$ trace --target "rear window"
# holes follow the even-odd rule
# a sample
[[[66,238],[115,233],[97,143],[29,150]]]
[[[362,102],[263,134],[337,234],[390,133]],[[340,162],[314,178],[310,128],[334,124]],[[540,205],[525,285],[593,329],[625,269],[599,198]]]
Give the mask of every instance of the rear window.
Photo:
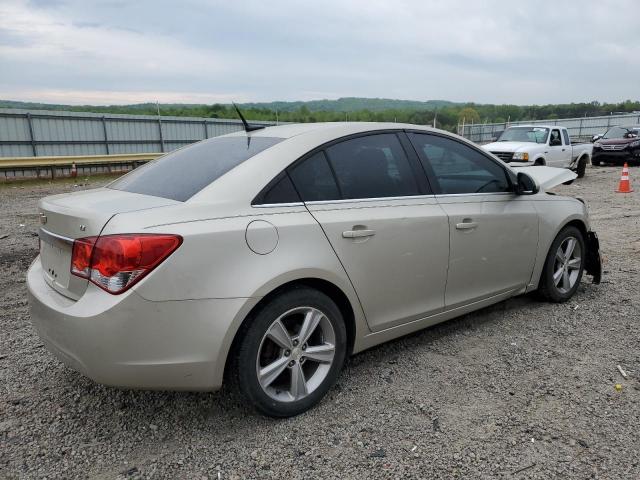
[[[268,137],[240,137],[220,137],[202,141],[168,154],[139,168],[110,184],[109,188],[171,199],[179,201],[186,201],[201,190],[232,169],[253,156],[282,141],[282,138]]]

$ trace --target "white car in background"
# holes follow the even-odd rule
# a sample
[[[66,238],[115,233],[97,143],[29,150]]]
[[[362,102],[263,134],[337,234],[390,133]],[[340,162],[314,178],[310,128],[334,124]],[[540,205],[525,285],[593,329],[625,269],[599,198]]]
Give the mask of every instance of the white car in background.
[[[572,172],[546,167],[515,170],[468,141],[448,133],[420,126],[389,123],[337,123],[278,126],[217,137],[177,150],[139,168],[103,188],[48,197],[40,201],[40,255],[28,270],[27,281],[32,321],[47,348],[67,365],[99,382],[123,387],[192,390],[217,390],[226,376],[260,412],[279,417],[295,415],[315,405],[333,385],[347,355],[535,289],[552,302],[566,301],[576,292],[584,271],[599,281],[601,269],[597,236],[590,229],[586,204],[576,199],[547,194],[543,188],[576,176]]]
[[[483,149],[491,153],[512,166],[545,166],[570,169],[576,171],[578,178],[582,178],[591,159],[593,147],[590,143],[572,143],[566,128],[552,125],[519,125],[506,128],[496,141],[482,146]]]

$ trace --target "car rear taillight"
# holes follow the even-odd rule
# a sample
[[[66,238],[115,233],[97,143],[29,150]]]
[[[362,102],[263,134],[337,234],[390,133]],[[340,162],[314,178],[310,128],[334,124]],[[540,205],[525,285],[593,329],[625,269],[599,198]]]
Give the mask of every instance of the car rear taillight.
[[[122,293],[139,281],[150,272],[182,244],[182,237],[177,235],[161,234],[118,234],[95,237],[88,237],[75,240],[73,246],[71,264],[71,274],[88,279],[93,283],[110,293],[115,294]]]

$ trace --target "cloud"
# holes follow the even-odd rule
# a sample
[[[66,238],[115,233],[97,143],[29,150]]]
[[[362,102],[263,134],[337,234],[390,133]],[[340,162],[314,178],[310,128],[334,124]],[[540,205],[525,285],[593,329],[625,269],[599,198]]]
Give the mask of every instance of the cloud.
[[[637,98],[637,80],[640,74],[640,62],[632,61],[632,52],[637,46],[637,28],[632,15],[623,14],[636,8],[634,0],[584,2],[579,0],[522,2],[503,0],[466,1],[402,0],[391,2],[376,0],[328,0],[316,2],[246,0],[242,2],[191,0],[177,2],[144,0],[133,2],[40,1],[6,0],[0,6],[0,91],[14,99],[77,103],[127,103],[134,99],[178,102],[291,100],[346,96],[384,97],[506,103],[542,103]]]

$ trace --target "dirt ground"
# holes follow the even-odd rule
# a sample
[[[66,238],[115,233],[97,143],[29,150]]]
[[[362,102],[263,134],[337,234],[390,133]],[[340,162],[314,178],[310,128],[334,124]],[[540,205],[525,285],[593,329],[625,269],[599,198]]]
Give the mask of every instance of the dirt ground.
[[[510,478],[527,479],[569,478],[640,479],[640,194],[614,194],[621,171],[615,167],[589,168],[586,178],[556,189],[558,193],[584,197],[590,205],[593,228],[599,233],[605,262],[603,282],[597,286],[584,279],[575,297],[564,305],[542,303],[533,296],[519,297],[359,354],[350,360],[337,385],[317,408],[294,419],[272,420],[254,414],[226,393],[182,393],[123,391],[98,385],[63,366],[45,350],[31,326],[26,299],[25,272],[37,253],[37,200],[46,195],[97,186],[106,180],[95,177],[78,186],[71,181],[0,184],[0,478],[306,478]],[[631,168],[631,177],[640,191],[640,169]],[[620,364],[629,376],[625,380],[616,368]]]

